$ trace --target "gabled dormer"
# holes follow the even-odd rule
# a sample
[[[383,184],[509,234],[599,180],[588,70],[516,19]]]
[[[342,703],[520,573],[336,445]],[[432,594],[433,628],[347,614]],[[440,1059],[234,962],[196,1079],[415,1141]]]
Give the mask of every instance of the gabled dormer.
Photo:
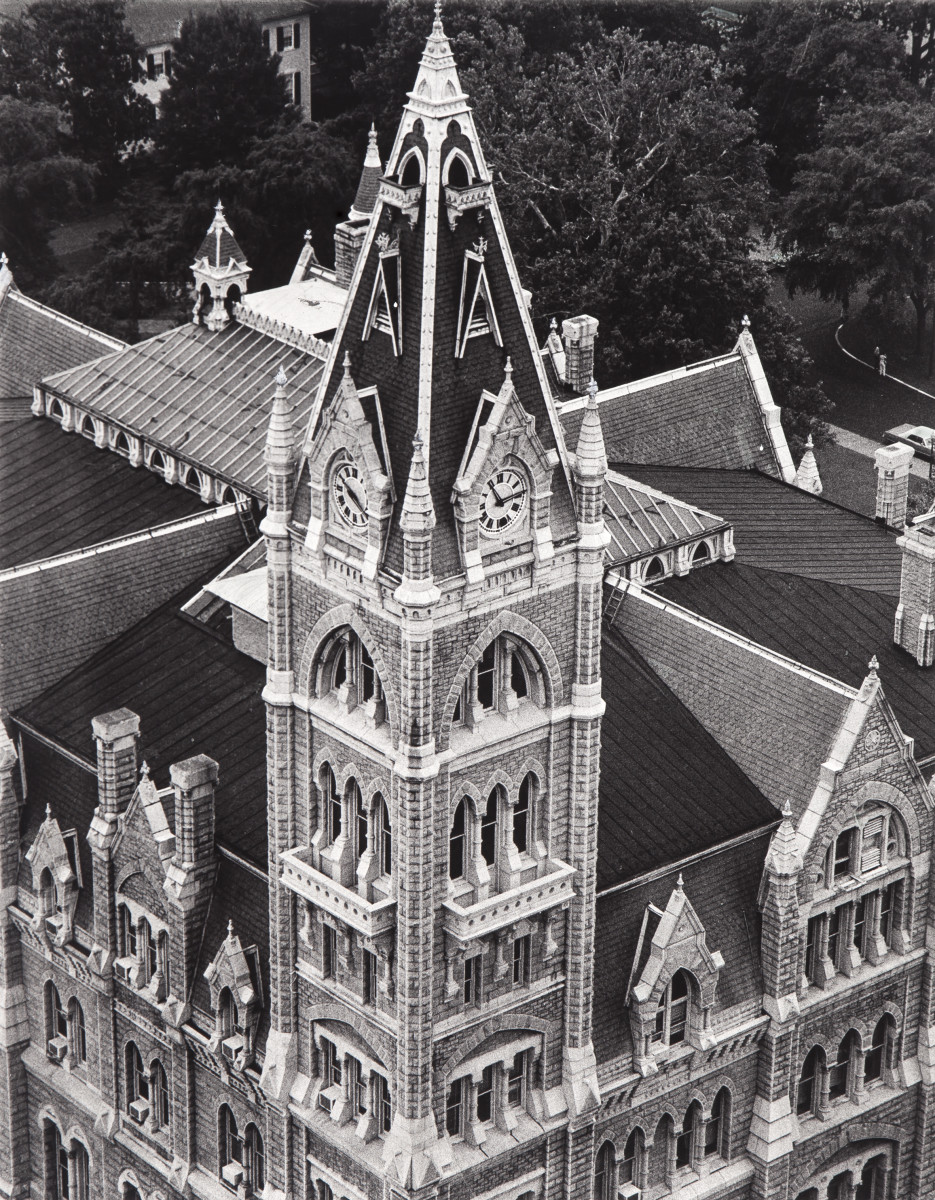
[[[386,531],[395,497],[381,401],[376,385],[359,391],[350,372],[350,357],[345,357],[343,377],[324,415],[308,455],[307,472],[299,485],[310,488],[310,514],[305,544],[324,562],[330,546],[359,560],[362,577],[373,580],[383,553]]]
[[[226,937],[203,975],[209,985],[212,1009],[215,1015],[215,1029],[208,1048],[234,1070],[242,1070],[254,1062],[256,1035],[263,1006],[263,995],[259,956],[256,946],[244,947],[229,921]]]
[[[483,580],[485,557],[529,542],[539,563],[554,556],[550,519],[552,474],[559,461],[556,450],[548,451],[537,434],[535,418],[524,409],[513,385],[511,361],[507,359],[502,386],[496,395],[484,390],[477,406],[470,435],[453,487],[451,500],[456,516],[461,560],[471,584]]]
[[[67,836],[63,835],[58,822],[47,805],[45,818],[32,845],[25,855],[32,872],[33,888],[37,901],[34,916],[34,926],[41,935],[48,937],[55,946],[63,946],[71,940],[80,883],[76,832],[70,831]]]
[[[656,1057],[683,1044],[703,1049],[713,1044],[710,1021],[719,974],[725,962],[719,951],[711,951],[707,946],[704,926],[684,890],[681,875],[664,911],[648,904],[645,911],[637,951],[632,965],[628,999],[636,1068],[645,1076],[657,1071]]]

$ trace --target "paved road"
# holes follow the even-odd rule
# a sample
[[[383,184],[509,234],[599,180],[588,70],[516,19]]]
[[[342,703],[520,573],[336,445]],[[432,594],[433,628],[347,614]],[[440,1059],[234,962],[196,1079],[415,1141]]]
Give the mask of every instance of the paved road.
[[[828,426],[835,435],[836,441],[842,447],[868,457],[872,459],[880,443],[835,425]],[[920,478],[928,480],[930,476],[930,464],[915,457],[910,467],[911,474]]]

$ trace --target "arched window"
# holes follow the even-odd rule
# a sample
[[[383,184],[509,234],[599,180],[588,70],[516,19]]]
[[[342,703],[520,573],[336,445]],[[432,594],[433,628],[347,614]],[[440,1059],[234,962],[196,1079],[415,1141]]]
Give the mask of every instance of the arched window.
[[[467,167],[460,155],[454,154],[449,161],[446,182],[448,186],[456,188],[464,188],[469,186],[470,181]]]
[[[317,1200],[334,1200],[334,1196],[332,1188],[323,1180],[319,1179],[316,1184],[317,1196]]]
[[[647,582],[655,581],[663,578],[665,574],[665,566],[663,560],[657,556],[651,559],[646,568],[644,579]]]
[[[69,1200],[69,1162],[59,1129],[52,1121],[46,1119],[42,1126],[45,1187],[45,1195],[52,1200]]]
[[[345,628],[333,636],[323,650],[316,673],[316,691],[319,696],[333,695],[350,709],[366,705],[364,710],[377,721],[382,721],[385,709],[382,683],[370,652],[353,630]]]
[[[892,1050],[895,1040],[895,1021],[891,1014],[886,1013],[878,1022],[874,1030],[870,1046],[865,1055],[864,1076],[865,1082],[870,1083],[884,1078],[884,1072],[891,1068]]]
[[[420,184],[422,179],[420,158],[416,152],[411,152],[403,165],[400,180],[401,186],[406,187],[416,186]]]
[[[850,1089],[851,1081],[851,1063],[859,1046],[859,1036],[856,1031],[852,1030],[840,1041],[835,1061],[829,1068],[829,1099],[834,1099],[847,1095]]]
[[[816,1110],[820,1098],[821,1084],[821,1077],[825,1067],[825,1057],[823,1049],[816,1045],[806,1057],[797,1087],[796,1100],[796,1111],[798,1115],[804,1116],[813,1114]]]
[[[861,1173],[860,1182],[854,1195],[854,1200],[884,1200],[886,1195],[887,1161],[886,1156],[881,1154],[874,1157],[866,1163]]]
[[[689,1005],[691,990],[689,978],[685,971],[679,970],[673,976],[660,997],[657,1008],[652,1036],[652,1041],[668,1045],[676,1045],[686,1040],[688,1029]]]
[[[74,1194],[71,1200],[90,1200],[90,1164],[87,1148],[80,1142],[76,1140],[72,1142],[71,1150],[72,1158],[71,1167],[74,1178]]]
[[[46,868],[41,871],[39,882],[39,903],[42,917],[48,917],[54,915],[56,908],[56,892],[52,872]]]
[[[642,1130],[637,1126],[630,1134],[625,1145],[624,1154],[619,1166],[618,1177],[618,1184],[629,1183],[640,1186],[642,1171],[642,1161],[644,1150],[644,1139]]]
[[[59,421],[63,420],[64,416],[64,412],[63,407],[59,400],[53,398],[50,405],[49,410],[50,417]]]
[[[701,1108],[697,1101],[693,1101],[688,1107],[684,1116],[681,1129],[676,1136],[675,1156],[677,1169],[691,1166],[695,1157],[696,1132],[700,1124],[701,1118]]]
[[[257,1126],[251,1123],[246,1126],[244,1137],[244,1171],[248,1190],[258,1194],[265,1186],[265,1161],[263,1141]]]
[[[218,1121],[220,1174],[223,1181],[234,1188],[239,1185],[243,1177],[243,1167],[244,1151],[243,1140],[238,1131],[236,1120],[231,1110],[226,1104],[222,1104],[219,1110]]]
[[[696,546],[692,554],[692,563],[695,564],[705,561],[710,558],[710,550],[706,541],[701,541]]]
[[[206,316],[210,311],[212,307],[212,300],[210,288],[207,283],[203,283],[199,291],[199,297],[197,309],[197,315],[199,324],[203,324]]]
[[[131,446],[127,435],[122,430],[117,432],[114,444],[114,449],[119,455],[129,456],[131,452]]]
[[[226,987],[221,990],[218,1000],[218,1016],[221,1038],[232,1037],[238,1030],[239,1024],[239,1015],[236,1003],[230,989]]]
[[[799,1194],[796,1200],[818,1200],[818,1192],[817,1188],[810,1188]]]
[[[528,700],[539,706],[545,703],[546,694],[541,667],[529,646],[508,635],[503,635],[487,645],[475,667],[471,671],[455,706],[452,721],[475,723],[486,712],[515,709],[518,703]]]
[[[521,853],[527,852],[532,812],[532,802],[536,780],[532,773],[527,773],[520,785],[517,802],[514,808],[513,817],[513,843]]]
[[[363,804],[363,800],[360,788],[356,780],[352,778],[347,784],[346,793],[348,804],[348,809],[356,836],[355,859],[359,859],[367,851],[369,843],[369,834],[368,825],[369,815]]]
[[[153,1123],[158,1128],[167,1128],[169,1124],[170,1106],[169,1093],[166,1073],[160,1061],[154,1059],[150,1069],[152,1108]]]
[[[378,792],[374,796],[371,803],[374,810],[376,823],[375,836],[378,846],[381,875],[390,876],[392,872],[392,833],[386,801],[382,794]]]
[[[156,939],[149,922],[144,918],[139,921],[138,935],[143,951],[143,966],[145,973],[145,977],[147,981],[155,974],[158,968],[158,960]]]
[[[169,937],[167,931],[161,931],[158,936],[157,943],[157,950],[158,970],[161,972],[163,980],[163,993],[168,994],[170,990],[170,968]]]
[[[120,950],[120,957],[137,959],[138,950],[137,927],[129,908],[125,905],[121,905],[118,911]]]
[[[45,984],[46,1002],[46,1026],[47,1040],[51,1041],[59,1038],[64,1039],[65,1048],[67,1048],[68,1026],[66,1013],[63,1008],[58,990],[54,983],[50,980]],[[64,1048],[59,1058],[64,1056]]]
[[[68,1011],[69,1043],[71,1057],[74,1065],[81,1066],[87,1062],[87,1046],[85,1020],[82,1007],[77,998],[73,997],[69,1002]]]
[[[495,787],[489,794],[484,812],[481,819],[480,834],[480,842],[481,854],[485,862],[489,865],[493,865],[496,860],[499,839],[498,834],[498,823],[500,800],[500,787]]]
[[[465,845],[467,801],[463,797],[456,808],[449,838],[449,876],[453,879],[463,878],[465,866]]]
[[[828,1189],[827,1194],[828,1200],[848,1200],[852,1194],[852,1176],[850,1171],[845,1171],[840,1173],[832,1179],[828,1185]]]
[[[613,1145],[607,1140],[600,1148],[595,1160],[593,1187],[593,1200],[612,1200],[615,1195],[615,1153]]]
[[[95,432],[93,420],[87,413],[79,418],[78,427],[78,431],[82,436],[91,440],[95,440]]]
[[[705,1130],[704,1155],[709,1156],[716,1155],[724,1158],[728,1157],[727,1150],[729,1139],[728,1135],[730,1094],[726,1088],[722,1088],[716,1095]]]
[[[224,299],[224,307],[229,317],[233,317],[233,312],[234,306],[240,303],[242,296],[241,289],[236,284],[232,284],[228,289]]]
[[[136,1045],[132,1041],[127,1043],[126,1050],[126,1061],[127,1093],[130,1101],[149,1098],[149,1080],[143,1066],[142,1058]]]

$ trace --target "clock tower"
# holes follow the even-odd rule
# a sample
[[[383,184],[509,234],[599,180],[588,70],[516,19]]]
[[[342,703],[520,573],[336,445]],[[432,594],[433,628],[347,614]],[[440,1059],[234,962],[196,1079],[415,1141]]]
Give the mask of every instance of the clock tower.
[[[411,1193],[571,1195],[591,1176],[591,1122],[598,1098],[591,1020],[601,688],[600,671],[604,447],[593,393],[574,449],[565,447],[490,177],[441,20],[437,14],[394,143],[299,454],[291,446],[289,381],[279,377],[267,450],[270,504],[265,521],[269,582],[268,753],[272,1024],[262,1083],[278,1105],[287,1174],[276,1186],[320,1199]]]

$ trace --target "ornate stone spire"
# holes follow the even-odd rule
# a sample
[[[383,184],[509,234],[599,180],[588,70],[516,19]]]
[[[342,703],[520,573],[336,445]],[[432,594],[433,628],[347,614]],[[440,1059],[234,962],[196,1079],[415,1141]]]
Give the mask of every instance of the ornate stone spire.
[[[797,469],[794,482],[797,487],[815,495],[820,495],[823,489],[814,452],[814,445],[812,435],[808,434],[805,451]]]
[[[607,470],[607,461],[600,417],[597,402],[598,384],[591,378],[588,387],[588,397],[576,447],[576,474],[580,479],[602,480]]]

